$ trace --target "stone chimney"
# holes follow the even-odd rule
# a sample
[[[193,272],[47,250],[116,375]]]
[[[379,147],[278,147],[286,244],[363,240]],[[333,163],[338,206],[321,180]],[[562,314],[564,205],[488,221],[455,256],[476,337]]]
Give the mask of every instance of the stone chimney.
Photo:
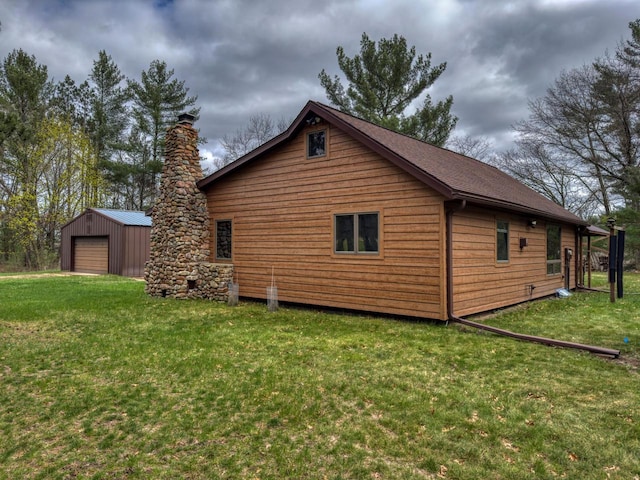
[[[184,113],[178,117],[178,124],[168,129],[165,139],[165,157],[158,196],[152,211],[152,225],[150,244],[150,258],[145,267],[146,292],[152,296],[183,298],[214,298],[222,300],[226,299],[226,287],[232,276],[233,267],[228,265],[222,272],[214,265],[209,263],[209,221],[205,194],[199,190],[196,183],[203,177],[197,145],[198,133],[193,127],[194,116]]]

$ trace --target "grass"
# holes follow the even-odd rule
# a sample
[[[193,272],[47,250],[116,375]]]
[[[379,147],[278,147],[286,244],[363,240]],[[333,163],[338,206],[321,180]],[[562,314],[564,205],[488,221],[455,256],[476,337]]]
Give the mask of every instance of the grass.
[[[627,297],[611,305],[605,293],[576,294],[567,299],[537,302],[511,309],[482,321],[512,330],[621,349],[623,361],[610,361],[584,352],[552,348],[474,331],[460,326],[343,315],[285,307],[271,314],[263,304],[242,302],[236,308],[213,302],[147,298],[142,283],[113,276],[74,277],[0,279],[0,479],[132,479],[136,478],[255,479],[307,478],[312,479],[502,479],[529,478],[640,479],[640,376],[636,366],[640,358],[640,295],[640,276],[627,276]]]

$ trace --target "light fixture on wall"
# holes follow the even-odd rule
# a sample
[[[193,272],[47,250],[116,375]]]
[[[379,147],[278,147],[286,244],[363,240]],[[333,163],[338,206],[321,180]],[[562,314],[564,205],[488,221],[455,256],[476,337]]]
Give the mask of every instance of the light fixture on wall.
[[[312,116],[308,118],[307,117],[306,124],[311,126],[314,125],[315,125],[321,122],[321,118],[317,116]]]
[[[537,222],[537,220],[531,220],[533,219],[529,220],[528,221],[528,226],[531,228],[536,228]]]

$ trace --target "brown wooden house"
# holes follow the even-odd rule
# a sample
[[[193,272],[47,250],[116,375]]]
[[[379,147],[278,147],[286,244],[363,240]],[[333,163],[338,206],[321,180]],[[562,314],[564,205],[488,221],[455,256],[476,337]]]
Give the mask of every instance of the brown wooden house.
[[[90,208],[61,228],[61,270],[87,273],[112,274],[135,277],[143,276],[145,262],[149,259],[151,219],[144,212]]]
[[[255,150],[197,183],[206,196],[209,215],[211,262],[232,264],[242,297],[265,298],[274,271],[280,301],[445,320],[454,315],[468,315],[554,294],[558,288],[575,288],[578,269],[578,238],[586,222],[495,168],[474,159],[408,137],[348,115],[320,103],[310,101],[287,130]]]

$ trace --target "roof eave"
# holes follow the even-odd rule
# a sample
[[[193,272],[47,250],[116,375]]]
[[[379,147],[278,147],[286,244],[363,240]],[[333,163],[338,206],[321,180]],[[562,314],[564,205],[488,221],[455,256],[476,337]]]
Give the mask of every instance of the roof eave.
[[[95,213],[121,226],[126,227],[145,227],[147,228],[153,226],[139,223],[130,223],[116,218],[106,213],[99,211],[102,210],[110,210],[106,209],[92,208],[90,207],[85,210],[82,215],[83,215],[89,212]],[[140,211],[132,211],[128,213],[144,213]]]
[[[344,121],[330,110],[326,109],[320,104],[314,104],[321,112],[325,119],[341,128],[351,136],[359,141],[370,149],[377,153],[423,183],[432,188],[442,195],[447,199],[453,199],[454,192],[449,186],[438,180],[413,164],[389,148],[375,140],[357,128]]]
[[[309,112],[313,110],[314,102],[309,101],[288,128],[284,131],[270,140],[208,176],[202,179],[196,183],[197,187],[202,190],[220,178],[225,176],[241,167],[255,158],[273,149],[282,143],[290,139],[302,126],[302,122]]]
[[[100,212],[98,209],[92,208],[87,208],[86,213],[90,211],[93,213],[97,214],[104,218],[121,226],[125,226],[127,225],[123,222]]]
[[[586,236],[595,236],[606,237],[610,236],[610,232],[599,227],[594,225],[589,225],[585,228],[585,232],[584,232]]]
[[[284,140],[283,136],[288,132],[286,131],[271,140],[243,156],[225,166],[208,176],[196,182],[196,186],[201,190],[205,189],[210,184],[222,177],[239,168],[261,154],[265,153],[273,148]]]
[[[533,208],[522,205],[490,198],[483,197],[461,192],[456,192],[453,199],[460,200],[466,200],[469,204],[473,204],[479,206],[489,207],[530,216],[573,224],[577,226],[586,226],[589,224],[573,214],[569,215],[557,215],[551,212]]]
[[[204,190],[211,184],[220,178],[227,175],[259,156],[269,151],[294,136],[303,126],[303,122],[307,115],[312,112],[320,116],[329,123],[335,125],[366,146],[422,182],[429,186],[448,199],[453,199],[453,190],[447,185],[441,182],[417,167],[392,150],[373,139],[358,129],[343,120],[321,104],[309,101],[289,127],[279,135],[240,158],[201,180],[197,182],[197,186],[200,190]]]
[[[249,162],[292,138],[298,131],[304,127],[304,120],[311,112],[321,117],[329,123],[343,130],[350,136],[440,194],[447,200],[466,200],[470,203],[519,213],[583,226],[588,225],[576,216],[568,215],[562,215],[492,198],[484,197],[459,191],[426,172],[391,149],[344,120],[330,109],[319,103],[309,100],[287,130],[242,157],[196,183],[198,188],[203,190],[217,180],[229,174]]]

